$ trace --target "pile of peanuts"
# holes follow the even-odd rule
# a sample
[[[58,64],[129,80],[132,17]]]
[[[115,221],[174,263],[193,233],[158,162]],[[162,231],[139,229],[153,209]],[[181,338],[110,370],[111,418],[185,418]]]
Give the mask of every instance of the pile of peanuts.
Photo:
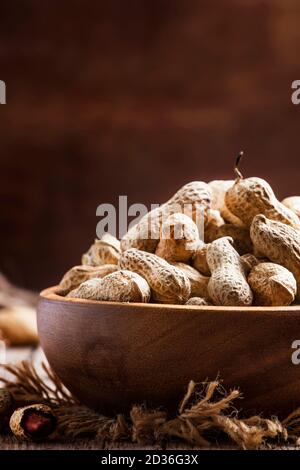
[[[236,180],[216,180],[208,183],[196,181],[186,184],[166,203],[146,214],[120,241],[108,234],[96,241],[82,258],[82,265],[74,267],[65,274],[59,285],[57,293],[66,297],[102,301],[199,305],[234,306],[288,306],[300,300],[300,197],[291,197],[279,202],[269,184],[263,179],[256,177],[244,178],[236,167]],[[195,214],[201,208],[204,219],[204,239],[200,238],[198,226],[195,222]],[[190,208],[189,212],[177,210],[184,206]],[[175,236],[180,230],[182,237]]]

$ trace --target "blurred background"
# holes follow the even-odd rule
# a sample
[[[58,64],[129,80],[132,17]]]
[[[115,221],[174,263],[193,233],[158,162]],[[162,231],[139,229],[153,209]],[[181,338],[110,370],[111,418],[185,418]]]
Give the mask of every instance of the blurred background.
[[[96,207],[103,202],[117,204],[119,195],[128,195],[128,202],[161,203],[187,181],[231,178],[234,157],[241,148],[247,153],[242,165],[244,174],[261,176],[270,181],[279,197],[299,193],[299,139],[300,107],[291,103],[291,82],[300,78],[298,45],[300,40],[300,1],[221,0],[217,1],[183,0],[87,0],[42,0],[13,0],[0,3],[0,78],[7,84],[7,104],[0,106],[0,192],[1,196],[0,270],[16,284],[31,289],[40,289],[56,283],[67,269],[80,261],[81,255],[93,241],[97,224]]]

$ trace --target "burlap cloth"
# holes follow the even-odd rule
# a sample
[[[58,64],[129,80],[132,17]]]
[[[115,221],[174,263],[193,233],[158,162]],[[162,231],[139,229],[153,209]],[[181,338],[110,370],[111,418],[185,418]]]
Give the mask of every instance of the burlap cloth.
[[[51,406],[58,420],[56,432],[46,441],[39,444],[39,448],[66,448],[83,449],[118,448],[122,449],[137,448],[177,448],[184,449],[193,447],[209,449],[226,448],[257,449],[264,448],[298,448],[300,433],[300,407],[281,422],[275,417],[265,418],[257,415],[246,419],[240,419],[235,404],[240,395],[239,389],[226,392],[218,381],[201,384],[195,384],[192,380],[188,385],[186,393],[178,407],[178,416],[168,416],[164,409],[151,410],[139,405],[133,406],[128,416],[120,415],[113,417],[106,417],[80,404],[63,385],[59,379],[47,365],[42,365],[47,377],[42,380],[32,365],[26,361],[16,365],[3,365],[6,372],[0,379],[5,387],[10,391],[14,399],[14,408],[35,403],[43,403]],[[36,448],[35,444],[20,442],[6,429],[0,437],[1,448]],[[7,379],[7,371],[11,375]]]

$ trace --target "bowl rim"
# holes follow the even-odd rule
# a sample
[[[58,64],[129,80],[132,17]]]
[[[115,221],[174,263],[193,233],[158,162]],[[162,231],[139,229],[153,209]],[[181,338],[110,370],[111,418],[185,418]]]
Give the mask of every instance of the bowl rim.
[[[145,303],[123,302],[98,301],[94,300],[69,298],[62,296],[57,293],[59,286],[57,285],[45,289],[40,292],[40,300],[51,301],[70,305],[75,304],[100,306],[103,305],[121,308],[129,307],[133,309],[138,308],[157,310],[156,309],[169,311],[173,309],[187,311],[187,310],[200,311],[206,311],[217,312],[221,311],[226,312],[266,312],[291,313],[293,312],[300,313],[300,305],[282,306],[247,306],[249,307],[241,306],[225,306],[203,305],[204,306],[194,305],[166,304],[158,303]]]

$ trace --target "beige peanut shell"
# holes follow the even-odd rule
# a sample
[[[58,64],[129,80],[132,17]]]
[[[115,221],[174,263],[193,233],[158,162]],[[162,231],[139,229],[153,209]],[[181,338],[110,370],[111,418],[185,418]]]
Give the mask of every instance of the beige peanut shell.
[[[270,185],[263,179],[255,177],[249,178],[238,178],[233,186],[226,191],[225,198],[225,203],[228,209],[244,223],[248,227],[250,227],[253,219],[256,215],[261,214],[272,220],[279,221],[296,228],[300,229],[300,221],[294,212],[278,201]]]
[[[222,218],[228,223],[230,223],[236,226],[243,227],[244,225],[242,221],[230,212],[225,203],[225,195],[228,189],[234,185],[235,180],[213,180],[208,183],[211,190],[211,209],[219,211]]]
[[[211,272],[209,267],[207,263],[207,259],[206,257],[209,244],[200,243],[193,257],[192,262],[193,267],[202,274],[206,276],[210,276]]]
[[[81,284],[86,281],[93,278],[102,278],[109,274],[118,270],[118,266],[115,264],[107,264],[100,266],[95,266],[83,265],[75,266],[65,273],[65,274],[60,282],[57,293],[64,296],[65,295],[72,290],[76,288]]]
[[[102,283],[102,279],[100,278],[93,278],[84,282],[74,289],[69,292],[66,297],[69,298],[74,298],[90,300],[97,300],[97,294],[100,289],[100,287]]]
[[[101,241],[115,248],[115,250],[119,252],[121,251],[120,242],[117,238],[109,233],[104,233],[102,237],[101,236]]]
[[[291,197],[285,198],[282,202],[282,204],[291,210],[300,218],[300,196],[293,196]]]
[[[72,291],[68,294],[68,297],[79,298],[102,301],[121,302],[134,302],[147,303],[150,299],[150,288],[146,280],[137,273],[126,270],[120,270],[110,274],[109,274],[102,279],[92,279],[85,282],[76,289]]]
[[[221,216],[220,211],[212,209],[207,210],[207,218],[204,229],[204,239],[205,243],[209,243],[217,238],[218,231],[225,223],[224,219]]]
[[[121,251],[125,251],[130,248],[134,248],[148,252],[154,253],[158,244],[160,237],[160,233],[162,218],[162,207],[154,209],[146,214],[137,224],[130,228],[121,241]]]
[[[119,264],[120,264],[121,269],[126,269],[139,274],[147,281],[151,289],[152,294],[152,298],[155,302],[174,304],[182,304],[186,302],[190,296],[191,288],[190,282],[185,273],[158,256],[144,251],[138,250],[132,248],[122,253]]]
[[[106,264],[117,264],[120,256],[120,242],[116,238],[109,234],[104,234],[101,240],[96,239],[93,245],[92,244],[87,253],[82,256],[82,264],[85,265],[96,266],[100,266]]]
[[[292,272],[297,282],[297,299],[300,300],[300,231],[295,229],[292,227],[281,222],[268,219],[263,215],[257,215],[253,220],[250,231],[251,238],[255,248],[264,256],[274,263],[280,264]]]
[[[188,278],[190,282],[191,286],[191,290],[190,297],[202,297],[207,298],[209,297],[208,292],[208,283],[210,278],[207,276],[205,276],[191,266],[187,264],[179,262],[175,262],[177,263],[172,263],[173,265],[184,272]]]
[[[191,297],[186,303],[186,305],[203,306],[207,306],[212,305],[207,299],[199,297]]]
[[[195,223],[201,222],[205,222],[207,211],[211,205],[211,191],[207,183],[200,181],[195,181],[188,183],[178,190],[172,198],[167,201],[165,209],[167,213],[175,213],[177,207],[181,207],[181,211],[193,219]]]
[[[294,302],[297,290],[297,284],[295,278],[292,273],[282,266],[274,263],[265,262],[259,264],[252,269],[248,277],[248,282],[254,294],[254,304],[260,306],[288,306]]]
[[[222,217],[226,223],[231,224],[238,227],[245,228],[246,228],[246,225],[237,217],[230,211],[226,205],[224,205],[224,206],[220,212],[220,213]]]
[[[208,246],[207,253],[207,260],[211,273],[211,277],[208,286],[208,290],[209,296],[215,305],[230,306],[251,306],[253,299],[253,294],[247,282],[244,267],[239,255],[232,245],[234,241],[228,237],[224,237],[214,241]]]
[[[241,259],[244,269],[245,273],[248,275],[252,269],[260,263],[264,261],[259,259],[251,253],[247,253],[243,255],[242,254]]]
[[[248,253],[253,251],[253,245],[250,236],[249,229],[244,228],[231,224],[224,224],[218,228],[215,235],[215,240],[224,237],[231,237],[233,240],[235,248],[240,255]]]
[[[194,254],[199,243],[199,234],[197,226],[190,217],[182,213],[176,213],[171,215],[170,215],[162,225],[160,235],[160,240],[156,250],[155,254],[170,262],[176,261],[181,262],[188,262]]]
[[[125,236],[121,239],[121,250],[125,251],[130,248],[134,248],[152,253],[156,250],[160,238],[161,224],[172,214],[179,212],[183,213],[191,217],[198,226],[202,223],[203,227],[205,222],[207,209],[210,207],[211,199],[211,193],[208,185],[203,182],[195,181],[185,185],[177,191],[175,195],[164,204],[157,208],[147,213],[137,224],[130,228]]]
[[[235,181],[233,180],[213,180],[208,183],[211,191],[211,209],[217,210],[220,211],[223,209],[225,202],[225,194],[227,190],[233,186]]]

